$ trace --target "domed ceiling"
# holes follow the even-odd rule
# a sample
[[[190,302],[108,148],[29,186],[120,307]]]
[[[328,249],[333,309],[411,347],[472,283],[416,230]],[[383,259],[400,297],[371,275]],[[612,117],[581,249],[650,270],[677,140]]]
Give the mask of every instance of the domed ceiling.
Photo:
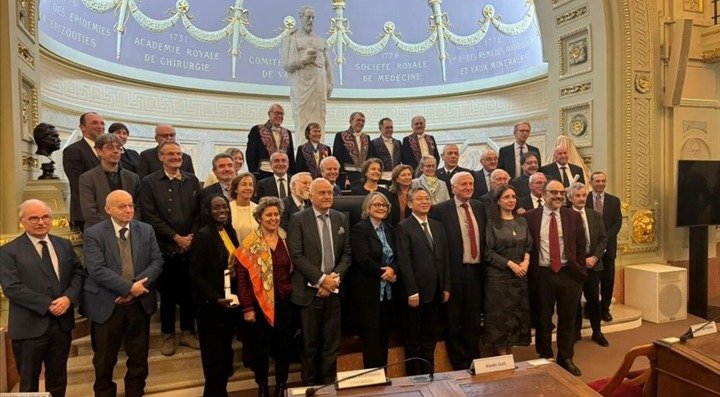
[[[282,38],[299,25],[298,8],[307,4],[316,8],[315,32],[327,39],[329,57],[334,69],[335,90],[332,97],[361,98],[407,97],[453,94],[494,88],[546,76],[547,67],[542,58],[540,34],[533,0],[241,0],[41,0],[40,7],[41,45],[57,55],[84,67],[130,79],[186,88],[250,94],[288,95],[288,80],[280,60],[279,48]]]

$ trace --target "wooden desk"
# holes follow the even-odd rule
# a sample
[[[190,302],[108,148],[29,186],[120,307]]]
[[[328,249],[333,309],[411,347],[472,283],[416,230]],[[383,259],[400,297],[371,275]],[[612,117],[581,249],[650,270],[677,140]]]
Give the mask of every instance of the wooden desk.
[[[332,387],[328,387],[317,392],[317,396],[408,396],[438,397],[461,396],[527,396],[544,395],[556,397],[595,396],[600,396],[580,380],[553,363],[536,367],[531,366],[525,362],[516,363],[516,370],[504,371],[472,376],[466,371],[458,371],[436,374],[434,382],[413,383],[410,377],[396,378],[392,379],[392,384],[387,386],[375,386],[341,390],[336,390]]]
[[[720,396],[720,332],[715,334],[703,336],[689,340],[685,343],[678,343],[668,346],[656,342],[657,350],[657,386],[657,396],[683,396],[702,397],[711,396],[716,397]]]

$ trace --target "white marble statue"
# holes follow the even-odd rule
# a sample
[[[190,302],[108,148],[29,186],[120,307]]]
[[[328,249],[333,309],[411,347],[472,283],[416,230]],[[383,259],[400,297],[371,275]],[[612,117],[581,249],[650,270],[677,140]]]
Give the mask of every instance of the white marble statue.
[[[300,8],[299,15],[302,25],[301,29],[295,29],[283,39],[281,50],[282,61],[284,69],[288,72],[291,86],[290,97],[296,134],[300,137],[304,133],[306,125],[311,122],[319,123],[324,134],[325,130],[326,102],[333,90],[333,81],[332,68],[328,59],[325,39],[313,33],[315,10],[310,6],[305,5]]]

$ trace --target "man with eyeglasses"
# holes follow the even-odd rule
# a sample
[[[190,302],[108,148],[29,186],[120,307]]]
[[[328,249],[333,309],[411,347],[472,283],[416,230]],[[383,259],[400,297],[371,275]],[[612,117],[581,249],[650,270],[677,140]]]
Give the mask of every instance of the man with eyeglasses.
[[[418,357],[427,362],[412,361],[406,362],[406,373],[410,376],[434,372],[434,353],[436,345],[435,334],[441,304],[448,302],[451,296],[451,271],[448,262],[448,256],[445,233],[441,222],[428,217],[432,204],[431,194],[423,187],[411,188],[408,194],[408,205],[413,214],[396,225],[396,237],[400,281],[404,284],[408,299],[406,308],[407,318],[404,331],[405,337],[405,357]]]
[[[478,199],[487,193],[491,190],[490,176],[492,172],[496,170],[498,166],[498,153],[491,149],[487,149],[481,153],[480,157],[481,169],[472,173],[475,179],[474,184],[474,188],[473,199]]]
[[[82,213],[85,220],[85,227],[90,227],[108,218],[108,213],[104,210],[105,204],[105,199],[109,193],[115,190],[125,190],[134,198],[138,198],[140,180],[137,174],[120,167],[122,141],[120,137],[114,134],[103,134],[95,140],[95,149],[101,161],[99,165],[81,175],[79,179],[79,191]],[[138,220],[141,211],[138,210],[135,215]]]
[[[80,115],[79,127],[82,133],[82,139],[67,146],[63,151],[63,169],[68,179],[70,187],[70,225],[73,230],[82,231],[85,223],[81,208],[81,202],[79,194],[79,177],[85,172],[97,166],[100,162],[94,149],[95,139],[105,133],[105,123],[101,116],[94,112],[88,112]]]
[[[282,126],[285,114],[283,107],[280,104],[276,103],[271,105],[268,111],[268,120],[263,124],[259,124],[252,127],[248,135],[246,153],[246,162],[249,171],[256,174],[258,181],[273,175],[271,163],[271,155],[278,151],[286,153],[289,162],[287,171],[291,174],[295,174],[295,155],[292,134],[288,129]]]
[[[94,353],[93,362],[95,373],[94,391],[96,396],[116,396],[118,387],[113,380],[113,370],[116,364],[120,347],[123,342],[126,355],[125,397],[143,396],[148,370],[148,362],[150,317],[157,309],[155,285],[162,271],[163,260],[152,226],[134,219],[135,209],[132,195],[122,190],[115,190],[108,194],[103,208],[110,218],[85,229],[83,246],[84,264],[88,274],[83,292],[84,304],[81,312],[91,321],[91,336]]]
[[[67,379],[67,360],[71,345],[71,330],[75,327],[74,309],[79,303],[84,271],[70,241],[50,234],[53,220],[51,208],[44,202],[34,198],[22,203],[19,208],[19,220],[25,230],[21,235],[0,248],[0,283],[9,303],[9,334],[20,379],[19,392],[38,392],[41,368],[44,364],[45,390],[55,397],[63,397],[66,391]]]
[[[156,148],[147,149],[140,153],[140,161],[137,168],[138,174],[141,180],[146,176],[164,168],[159,157],[159,148],[162,143],[167,142],[176,142],[176,130],[171,124],[158,124],[155,128],[155,139],[158,144]],[[191,156],[186,153],[182,153],[182,162],[180,170],[194,175],[195,173]]]
[[[536,153],[537,159],[537,164],[540,164],[539,148],[526,143],[530,135],[531,127],[529,121],[520,121],[514,125],[513,134],[516,140],[511,144],[500,148],[499,153],[499,158],[498,167],[507,171],[512,179],[521,176],[524,170],[523,163],[526,154],[530,152]]]
[[[543,191],[544,206],[526,212],[525,217],[533,239],[533,244],[528,273],[531,309],[536,325],[536,350],[541,358],[554,358],[551,342],[553,324],[552,317],[557,304],[557,363],[573,375],[580,376],[582,371],[573,363],[575,335],[575,317],[577,312],[583,285],[587,275],[585,260],[587,255],[586,239],[581,214],[563,206],[565,199],[565,189],[561,181],[551,180],[545,184]]]

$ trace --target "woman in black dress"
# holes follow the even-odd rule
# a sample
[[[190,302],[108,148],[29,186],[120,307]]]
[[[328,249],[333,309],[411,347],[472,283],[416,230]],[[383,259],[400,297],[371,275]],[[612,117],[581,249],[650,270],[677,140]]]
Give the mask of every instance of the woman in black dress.
[[[351,195],[360,195],[364,196],[377,190],[387,196],[390,192],[385,187],[380,185],[379,183],[382,177],[383,161],[377,158],[368,158],[363,164],[361,168],[361,172],[363,176],[362,183],[351,187]]]
[[[486,227],[484,257],[486,263],[484,304],[485,308],[484,344],[494,347],[496,355],[510,354],[512,345],[526,346],[530,344],[530,315],[527,274],[532,244],[532,239],[525,219],[517,215],[517,200],[515,188],[510,185],[502,185],[492,193],[493,201],[489,208],[489,221]]]
[[[406,164],[399,164],[393,170],[391,176],[391,182],[389,198],[391,206],[391,211],[388,222],[390,225],[394,225],[403,220],[411,214],[411,210],[408,206],[408,193],[412,185],[413,178],[411,166]]]
[[[201,206],[206,218],[213,220],[194,234],[191,251],[189,275],[193,288],[193,294],[197,312],[198,337],[201,351],[201,358],[205,380],[203,395],[208,397],[227,396],[227,380],[233,373],[233,360],[234,352],[231,346],[239,313],[236,302],[225,297],[225,272],[235,267],[234,251],[238,245],[233,228],[229,224],[230,212],[228,200],[220,193],[208,197]]]
[[[319,164],[326,157],[331,156],[331,151],[330,147],[320,142],[322,135],[322,131],[319,124],[314,122],[307,125],[305,131],[305,137],[308,141],[298,147],[295,161],[296,173],[303,172],[311,172],[313,179],[317,178],[321,176]]]
[[[243,347],[249,350],[249,364],[254,373],[260,396],[269,396],[268,379],[269,356],[273,358],[275,365],[276,396],[282,396],[286,387],[290,361],[290,353],[293,329],[290,296],[292,291],[291,276],[292,265],[285,240],[286,236],[280,225],[283,208],[282,201],[276,197],[263,197],[252,214],[260,226],[242,241],[235,254],[238,259],[238,287],[240,304],[247,326]]]

